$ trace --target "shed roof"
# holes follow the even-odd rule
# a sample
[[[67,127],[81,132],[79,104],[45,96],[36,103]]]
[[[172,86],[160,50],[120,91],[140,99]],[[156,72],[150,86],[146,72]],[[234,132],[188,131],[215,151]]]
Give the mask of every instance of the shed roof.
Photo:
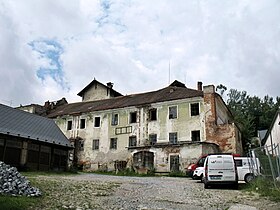
[[[70,115],[85,113],[96,111],[106,110],[136,106],[142,106],[154,103],[169,101],[182,99],[196,97],[203,97],[203,91],[200,91],[184,87],[181,85],[176,86],[177,82],[175,81],[169,86],[165,88],[155,91],[137,94],[123,96],[107,99],[95,101],[84,102],[80,102],[64,105],[59,107],[50,113],[47,117],[53,118],[57,116]]]
[[[0,133],[3,134],[20,137],[26,138],[38,141],[43,142],[60,145],[62,146],[71,147],[71,145],[69,141],[52,119],[50,119],[33,114],[20,110],[0,104]]]

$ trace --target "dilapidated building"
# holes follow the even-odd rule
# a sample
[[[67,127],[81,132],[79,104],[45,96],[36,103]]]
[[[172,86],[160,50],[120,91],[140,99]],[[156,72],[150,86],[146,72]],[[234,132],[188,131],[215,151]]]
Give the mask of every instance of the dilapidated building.
[[[63,132],[75,145],[75,155],[77,163],[83,165],[84,169],[91,170],[119,170],[129,166],[139,171],[146,172],[152,169],[158,172],[183,171],[188,164],[201,155],[216,152],[223,152],[242,153],[242,145],[239,131],[233,122],[232,116],[227,107],[212,85],[202,87],[202,83],[198,82],[197,90],[188,88],[183,83],[176,81],[162,89],[150,92],[123,96],[113,89],[112,83],[105,85],[94,79],[91,83],[78,94],[83,98],[82,102],[66,104],[59,107],[52,111],[47,117],[53,118]]]

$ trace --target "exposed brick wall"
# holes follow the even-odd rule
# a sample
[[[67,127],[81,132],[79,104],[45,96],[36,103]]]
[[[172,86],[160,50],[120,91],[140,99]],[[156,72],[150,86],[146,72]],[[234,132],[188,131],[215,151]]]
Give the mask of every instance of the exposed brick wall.
[[[214,86],[207,86],[205,87],[204,88],[204,101],[206,109],[205,112],[205,129],[206,141],[209,142],[215,143],[219,145],[221,152],[236,153],[242,153],[240,146],[241,143],[236,134],[236,130],[236,126],[232,123],[233,124],[229,124],[217,125],[217,117],[216,100],[217,100],[214,88]]]

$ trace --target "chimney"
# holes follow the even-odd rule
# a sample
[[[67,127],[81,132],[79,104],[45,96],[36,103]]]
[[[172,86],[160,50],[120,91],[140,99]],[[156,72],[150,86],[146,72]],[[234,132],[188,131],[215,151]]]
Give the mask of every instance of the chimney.
[[[203,82],[199,81],[197,83],[197,90],[202,91],[202,83]]]
[[[113,87],[113,83],[112,82],[108,82],[107,85],[108,88],[112,89]]]

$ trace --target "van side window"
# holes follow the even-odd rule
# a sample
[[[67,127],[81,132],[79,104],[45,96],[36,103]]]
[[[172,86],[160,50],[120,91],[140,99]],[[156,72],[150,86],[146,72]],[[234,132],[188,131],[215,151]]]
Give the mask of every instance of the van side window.
[[[235,163],[237,167],[242,167],[242,160],[235,160]]]

